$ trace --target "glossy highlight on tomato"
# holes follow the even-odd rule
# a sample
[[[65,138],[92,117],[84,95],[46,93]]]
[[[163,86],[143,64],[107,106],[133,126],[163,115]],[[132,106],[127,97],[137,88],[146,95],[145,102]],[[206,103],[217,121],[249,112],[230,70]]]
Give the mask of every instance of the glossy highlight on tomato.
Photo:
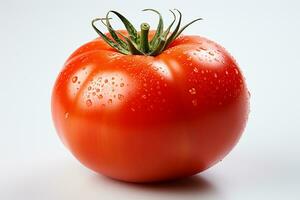
[[[54,85],[52,97],[52,114],[54,123],[60,138],[78,160],[90,169],[115,179],[133,182],[147,182],[167,180],[185,177],[198,173],[212,166],[222,159],[237,144],[246,124],[249,107],[249,96],[244,78],[235,60],[224,48],[212,41],[199,36],[180,35],[158,55],[154,56],[144,55],[128,55],[119,52],[113,48],[102,38],[98,38],[78,48],[67,60]],[[149,31],[148,40],[154,37],[156,31]],[[127,31],[120,31],[123,35],[128,36]],[[112,37],[107,33],[108,38]]]

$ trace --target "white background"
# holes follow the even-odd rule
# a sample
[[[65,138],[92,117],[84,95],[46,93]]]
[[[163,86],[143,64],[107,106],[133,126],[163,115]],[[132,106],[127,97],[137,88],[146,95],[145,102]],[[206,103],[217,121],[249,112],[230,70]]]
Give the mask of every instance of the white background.
[[[87,199],[91,200],[108,199],[220,199],[224,200],[249,199],[300,199],[300,127],[300,5],[298,0],[242,1],[234,0],[218,1],[187,1],[156,1],[152,0],[146,1],[73,1],[54,0],[50,1],[34,1],[0,0],[0,157],[0,200],[18,200]],[[162,12],[166,20],[170,22],[171,16],[167,9],[176,8],[182,10],[185,22],[200,16],[206,19],[193,25],[184,33],[203,35],[225,46],[237,60],[246,77],[251,95],[251,112],[247,127],[241,140],[234,150],[222,162],[201,174],[178,182],[150,185],[131,184],[114,181],[96,174],[85,168],[74,158],[58,139],[51,120],[50,105],[51,89],[65,59],[79,46],[97,36],[90,26],[91,19],[99,16],[103,17],[109,9],[114,9],[123,13],[137,25],[146,20],[154,27],[158,17],[148,13],[139,12],[144,8],[156,8]]]

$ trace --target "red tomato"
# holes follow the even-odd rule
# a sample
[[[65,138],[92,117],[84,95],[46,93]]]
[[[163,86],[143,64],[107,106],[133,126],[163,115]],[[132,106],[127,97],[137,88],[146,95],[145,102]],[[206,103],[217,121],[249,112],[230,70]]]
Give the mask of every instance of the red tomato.
[[[207,169],[222,159],[232,149],[239,139],[245,126],[248,114],[249,96],[245,81],[236,62],[225,49],[210,40],[197,36],[181,36],[172,42],[170,46],[157,56],[133,55],[125,55],[118,52],[99,38],[84,45],[74,52],[67,61],[54,86],[52,98],[52,111],[54,123],[61,139],[79,161],[92,170],[116,179],[134,182],[145,182],[158,181],[179,178],[192,175]]]

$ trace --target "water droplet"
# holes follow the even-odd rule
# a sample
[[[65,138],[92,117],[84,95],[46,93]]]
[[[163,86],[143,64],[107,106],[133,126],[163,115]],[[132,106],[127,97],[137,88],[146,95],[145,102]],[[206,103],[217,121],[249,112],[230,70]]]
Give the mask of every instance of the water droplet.
[[[189,89],[190,94],[195,95],[196,93],[196,89],[194,88],[190,88],[192,89]]]
[[[248,91],[248,92],[248,96],[250,99],[251,95],[250,91]]]
[[[92,106],[92,102],[89,98],[86,102],[86,104],[88,107]]]
[[[120,87],[124,87],[125,84],[124,83],[120,83]]]
[[[72,82],[75,83],[77,82],[78,78],[79,77],[75,76],[72,78]]]
[[[228,71],[226,69],[225,74],[228,75]]]
[[[214,77],[217,78],[218,77],[217,73],[214,73]]]
[[[193,106],[197,106],[198,102],[197,104],[197,99],[193,99],[192,102]]]
[[[238,75],[239,73],[240,72],[236,69],[234,69],[236,74]]]
[[[214,56],[214,53],[210,51],[209,54],[209,55]]]
[[[121,94],[118,94],[118,99],[121,100],[125,97]]]

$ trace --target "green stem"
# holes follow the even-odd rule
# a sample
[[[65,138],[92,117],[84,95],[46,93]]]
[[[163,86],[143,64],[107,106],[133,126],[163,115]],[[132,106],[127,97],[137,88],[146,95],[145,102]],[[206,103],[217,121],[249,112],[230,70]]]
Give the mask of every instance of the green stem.
[[[115,11],[109,11],[106,16],[106,18],[97,18],[92,21],[92,25],[95,30],[105,42],[117,51],[123,54],[128,55],[139,55],[156,56],[163,52],[185,29],[193,23],[202,19],[200,18],[192,21],[180,29],[181,20],[182,16],[181,12],[175,9],[179,15],[179,19],[177,23],[176,28],[170,33],[171,28],[176,20],[176,15],[171,9],[170,11],[173,15],[173,21],[164,32],[163,27],[163,20],[161,14],[157,11],[153,9],[145,9],[142,11],[150,11],[154,12],[159,15],[159,22],[155,34],[149,43],[148,37],[150,28],[149,24],[145,23],[141,23],[141,29],[140,34],[133,26],[124,16],[119,13]],[[110,13],[114,13],[123,23],[128,33],[123,35],[123,34],[113,29],[109,21],[110,20],[109,15]],[[110,34],[111,38],[99,30],[95,25],[95,21],[100,21],[107,27]],[[105,24],[103,20],[107,20]],[[121,37],[117,37],[120,35]]]
[[[128,39],[127,41],[126,39],[128,46],[129,50],[131,55],[142,55],[145,53],[143,52],[142,52],[136,47],[132,41]]]
[[[167,41],[163,39],[165,38],[160,38],[160,39],[157,45],[154,50],[150,53],[151,56],[155,56],[160,54],[161,52],[161,51],[165,50],[163,49],[164,47],[166,42]]]
[[[142,23],[141,26],[141,37],[140,50],[146,54],[149,52],[149,45],[148,36],[150,27],[149,24],[145,23]]]

